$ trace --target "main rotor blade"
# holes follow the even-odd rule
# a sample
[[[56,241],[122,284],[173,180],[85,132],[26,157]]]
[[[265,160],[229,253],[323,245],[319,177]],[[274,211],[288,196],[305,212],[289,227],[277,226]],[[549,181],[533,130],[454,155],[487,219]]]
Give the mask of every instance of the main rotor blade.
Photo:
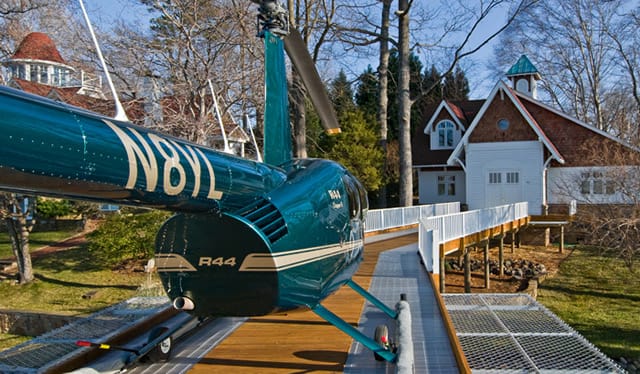
[[[332,103],[319,76],[314,63],[310,56],[302,38],[299,32],[293,28],[291,28],[288,35],[284,37],[284,43],[285,49],[290,59],[296,70],[302,79],[311,100],[318,114],[325,129],[328,134],[335,134],[340,132],[340,129],[335,111]]]

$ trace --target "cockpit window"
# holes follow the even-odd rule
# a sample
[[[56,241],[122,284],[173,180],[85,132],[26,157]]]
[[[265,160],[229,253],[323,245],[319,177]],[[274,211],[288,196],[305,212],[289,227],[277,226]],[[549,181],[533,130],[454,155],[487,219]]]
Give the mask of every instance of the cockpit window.
[[[362,218],[365,219],[369,208],[367,191],[366,190],[362,184],[358,181],[357,182],[357,186],[360,198],[360,202],[362,214]]]
[[[364,219],[365,216],[368,209],[368,201],[366,191],[357,179],[350,175],[345,175],[343,178],[344,185],[348,196],[350,212],[350,216],[352,219],[356,218],[360,219]]]

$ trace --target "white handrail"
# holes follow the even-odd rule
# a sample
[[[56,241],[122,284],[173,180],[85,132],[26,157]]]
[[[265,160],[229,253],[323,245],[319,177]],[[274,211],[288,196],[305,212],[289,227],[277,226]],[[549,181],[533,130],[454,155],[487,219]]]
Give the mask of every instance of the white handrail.
[[[438,204],[413,206],[409,207],[394,208],[371,210],[368,211],[365,223],[365,232],[370,232],[412,225],[419,223],[419,220],[423,218],[455,213],[460,211],[460,202]]]
[[[495,227],[505,223],[511,222],[528,216],[528,202],[518,203],[483,209],[424,218],[420,220],[419,237],[419,251],[424,264],[427,269],[435,274],[439,273],[439,246],[444,243]]]

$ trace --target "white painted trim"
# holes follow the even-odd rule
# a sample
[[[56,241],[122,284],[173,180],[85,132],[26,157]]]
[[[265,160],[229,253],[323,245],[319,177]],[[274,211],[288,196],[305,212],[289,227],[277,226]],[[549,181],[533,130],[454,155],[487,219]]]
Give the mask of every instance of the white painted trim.
[[[10,59],[6,61],[5,65],[10,66],[10,65],[27,64],[52,65],[51,66],[63,67],[70,70],[75,72],[76,69],[68,65],[61,63],[53,61],[44,60],[36,59],[30,59],[18,58],[16,59]]]
[[[247,255],[240,266],[239,271],[266,272],[280,271],[314,262],[362,248],[364,244],[363,239],[344,243],[339,243],[322,246],[275,253],[254,253]]]
[[[618,138],[611,134],[579,120],[548,105],[538,101],[530,97],[519,92],[516,91],[514,92],[520,99],[524,99],[547,110],[568,120],[578,125],[583,127],[620,144],[633,150],[640,152],[640,148],[632,145]]]
[[[499,81],[494,87],[466,132],[447,160],[447,164],[453,165],[460,154],[464,145],[468,143],[470,135],[478,124],[493,101],[499,92],[501,95],[506,94],[518,110],[525,120],[538,136],[540,141],[541,141],[559,163],[564,164],[564,158],[560,155],[558,151],[542,131],[533,118],[523,106],[522,104],[517,101],[512,91],[503,81]]]
[[[448,102],[446,100],[442,100],[427,124],[423,130],[424,134],[428,135],[433,132],[433,127],[435,120],[440,112],[441,112],[443,108],[447,110],[448,114],[451,116],[452,120],[456,125],[460,127],[461,131],[466,131],[465,125],[463,125],[450,107]]]

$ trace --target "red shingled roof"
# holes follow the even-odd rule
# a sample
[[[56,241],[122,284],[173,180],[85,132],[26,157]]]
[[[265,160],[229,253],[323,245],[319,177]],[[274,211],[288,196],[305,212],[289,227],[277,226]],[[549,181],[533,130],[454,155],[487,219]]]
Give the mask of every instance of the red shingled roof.
[[[49,37],[48,35],[40,32],[32,32],[25,37],[11,59],[30,59],[48,61],[64,64],[66,63],[58,51],[53,41]]]

